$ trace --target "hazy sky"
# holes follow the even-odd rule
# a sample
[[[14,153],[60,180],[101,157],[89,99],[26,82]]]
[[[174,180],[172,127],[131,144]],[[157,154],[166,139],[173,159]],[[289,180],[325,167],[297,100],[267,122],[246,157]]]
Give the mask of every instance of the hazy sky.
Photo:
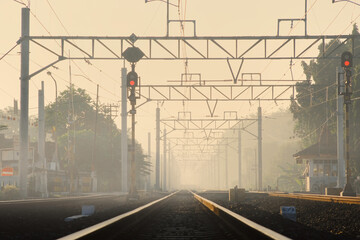
[[[139,36],[164,36],[166,32],[166,4],[160,1],[146,2],[142,0],[45,0],[0,0],[0,57],[12,47],[20,37],[21,4],[17,2],[23,2],[31,7],[30,30],[31,35],[56,35],[128,36],[134,33]],[[170,0],[175,4],[180,4],[181,8],[171,7],[170,19],[179,19],[179,14],[189,20],[196,20],[197,36],[227,36],[276,35],[277,18],[303,18],[305,0],[260,0],[256,1],[230,0],[217,1],[213,0]],[[100,84],[100,103],[120,103],[120,71],[124,61],[98,61],[92,60],[90,65],[84,61],[77,61],[75,66],[72,62],[72,79],[76,86],[85,88],[95,100],[96,84]],[[352,23],[360,23],[360,6],[345,2],[332,4],[332,0],[308,0],[308,35],[350,34]],[[0,109],[13,105],[13,99],[20,99],[20,65],[19,46],[13,52],[0,62],[1,83],[0,88],[1,99]],[[137,64],[137,71],[141,77],[143,84],[166,84],[169,79],[179,79],[184,70],[184,61],[142,61]],[[260,72],[264,79],[291,79],[289,69],[289,61],[251,61],[244,64],[242,72]],[[147,150],[147,132],[151,132],[155,137],[155,111],[156,103],[148,103],[138,110],[137,119],[137,137]],[[202,74],[203,79],[231,79],[226,61],[200,62],[189,62],[189,71]],[[30,80],[30,114],[37,115],[37,91],[40,86],[41,81],[45,81],[45,104],[54,101],[54,83],[44,71]],[[176,116],[178,111],[193,111],[193,117],[206,117],[206,104],[164,103],[162,107],[162,117]],[[63,90],[68,86],[69,76],[68,69],[69,61],[62,61],[55,66],[59,69],[49,68],[58,82],[58,92]],[[221,116],[223,110],[235,110],[240,118],[256,110],[258,104],[238,103],[234,105],[221,105],[217,114]],[[51,61],[44,55],[32,44],[30,50],[30,74]],[[281,26],[281,35],[304,35],[304,23],[295,24],[292,30],[289,23]],[[294,79],[304,79],[299,61],[294,61]],[[265,114],[276,109],[286,107],[286,103],[277,106],[272,103],[263,105]],[[180,29],[175,23],[171,28],[170,35],[179,35]],[[192,27],[186,24],[186,34],[191,34]],[[83,75],[85,72],[91,81],[77,75]],[[116,120],[120,128],[120,116]]]

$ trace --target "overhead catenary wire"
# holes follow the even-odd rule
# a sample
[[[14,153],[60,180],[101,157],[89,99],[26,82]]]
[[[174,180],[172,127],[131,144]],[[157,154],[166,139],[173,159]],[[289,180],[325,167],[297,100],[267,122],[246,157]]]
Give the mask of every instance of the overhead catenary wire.
[[[326,30],[331,26],[338,17],[342,11],[343,11],[347,4],[345,4],[340,10],[337,14],[328,25],[321,33],[322,36]],[[287,74],[290,69],[291,71],[290,67],[283,75],[282,77],[283,77]],[[330,48],[333,45],[331,44],[326,50]],[[292,64],[294,65],[292,66],[296,65],[297,62],[296,62]],[[338,36],[338,37],[343,34],[344,31]],[[333,43],[338,39],[339,38],[336,38]],[[320,69],[320,71],[318,73],[322,71]],[[301,78],[303,75],[302,73]],[[348,28],[347,26],[346,30]]]
[[[330,23],[326,28],[321,34],[322,35],[334,22],[340,14],[344,9],[346,5],[346,3],[340,10]],[[281,80],[291,69],[291,67],[296,65],[298,63],[295,61],[290,68],[287,69],[285,73],[281,76]],[[359,16],[357,16],[345,29],[342,33],[338,35],[338,37],[342,35],[348,28]],[[311,5],[311,6],[307,12],[308,14],[310,11],[313,7],[317,1],[317,0]],[[264,68],[263,72],[267,69],[271,62],[269,62],[269,64]],[[326,50],[330,48],[333,45],[331,44]],[[298,22],[294,27],[293,29],[300,23]],[[305,74],[303,73],[300,78]],[[292,31],[289,31],[289,35],[291,32]],[[321,71],[318,72],[318,73],[319,74]],[[333,44],[335,42],[334,40]]]
[[[59,79],[61,80],[67,84],[68,84],[71,82],[69,81],[61,76],[62,75],[56,74],[58,73],[51,72],[51,74],[52,74],[57,78],[55,79]],[[101,98],[109,100],[113,102],[119,102],[119,101],[108,97],[102,96],[101,97]],[[94,96],[96,96],[96,93],[95,93],[88,89],[86,89],[86,92]],[[30,61],[32,62],[40,67],[42,67],[41,65],[33,60]],[[81,88],[80,86],[74,83],[71,84],[75,86],[76,87]],[[57,68],[57,70],[64,71],[64,72],[66,71],[60,68]],[[77,74],[72,74],[72,76],[76,75]]]
[[[318,0],[315,0],[313,3],[303,16],[303,18],[310,12],[315,4]],[[266,66],[265,66],[261,72],[263,74],[267,69],[273,61],[273,59],[270,59],[270,60]],[[291,33],[296,27],[299,23],[298,21],[293,28],[289,31],[287,35],[290,36]]]
[[[19,45],[18,41],[13,47],[9,50],[1,57],[0,56],[0,61],[6,57],[9,53]]]
[[[331,47],[342,34],[352,25],[354,21],[360,17],[360,13],[350,24],[348,24],[344,30],[338,36],[325,50],[325,51]],[[315,78],[325,69],[327,65],[325,65],[315,74],[317,75],[313,76]],[[344,8],[344,6],[336,16],[332,22],[328,25],[326,29],[328,29],[330,26],[338,16]],[[308,97],[315,93],[315,92],[314,92],[298,97],[298,99]],[[336,83],[332,84],[316,91],[316,92],[321,91],[327,89],[325,88],[330,87],[336,85]],[[331,59],[328,61],[335,61],[335,59]],[[302,73],[301,77],[305,74],[303,73]],[[288,69],[286,73],[283,76],[290,70]],[[323,33],[325,31],[324,29]],[[294,65],[296,64],[295,62]]]
[[[304,136],[301,137],[303,138],[307,138],[309,137],[324,127],[330,120],[336,116],[336,111],[332,113],[331,114],[318,128],[317,128],[306,135]]]
[[[70,35],[70,34],[66,27],[65,26],[56,12],[50,3],[49,0],[47,0],[47,2],[51,10],[54,14],[61,25],[67,34],[69,37]],[[101,69],[97,67],[92,63],[89,62],[91,61],[87,61],[88,64],[95,68],[108,77],[116,83],[118,84],[120,83],[115,80],[109,75]]]
[[[326,51],[338,40],[340,36],[344,34],[345,31],[352,25],[354,21],[360,17],[360,13],[355,19],[350,22],[342,32],[338,35],[336,39],[332,40],[334,41],[324,50]],[[333,19],[323,32],[320,34],[323,35],[324,33],[334,22],[343,10],[345,8],[346,4],[344,6]],[[326,66],[322,66],[324,67],[318,71],[316,75],[316,76],[321,73],[323,69],[325,69]],[[335,61],[335,59],[331,59],[328,61]],[[290,70],[288,69],[286,73],[283,76]],[[304,73],[300,76],[302,77],[304,74]],[[296,64],[295,62],[294,65]]]
[[[13,1],[23,5],[27,7],[27,6],[22,0],[21,2],[17,0],[13,0]]]
[[[49,31],[37,16],[38,15],[34,14],[32,10],[28,7],[31,14],[37,21],[47,33],[51,36],[52,36],[51,32]],[[71,60],[81,73],[89,79],[90,79],[87,75],[79,66],[75,61]],[[101,85],[99,83],[100,88],[101,88],[105,91],[117,97],[115,94],[105,88]],[[55,40],[54,40],[59,47],[60,47],[60,44]],[[96,85],[97,83],[93,82],[95,81],[90,80],[92,83]],[[27,5],[22,1],[24,0],[21,0],[24,5]],[[61,21],[60,18],[59,20]],[[66,31],[68,32],[67,29]]]

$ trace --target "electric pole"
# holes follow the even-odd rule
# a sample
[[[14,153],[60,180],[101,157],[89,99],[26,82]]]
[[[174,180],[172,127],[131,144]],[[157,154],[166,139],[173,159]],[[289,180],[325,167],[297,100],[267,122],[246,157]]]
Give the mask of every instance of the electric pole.
[[[139,61],[145,54],[138,48],[133,46],[126,49],[122,54],[125,59],[131,63],[131,71],[128,73],[126,78],[127,84],[128,99],[129,99],[131,106],[130,113],[132,117],[132,136],[131,143],[132,141],[131,152],[131,181],[129,194],[128,199],[138,200],[138,196],[136,188],[136,165],[135,142],[135,117],[136,111],[135,107],[137,98],[141,98],[136,96],[136,89],[139,85],[139,80],[138,75],[135,71],[135,63]],[[134,44],[137,38],[133,38],[132,43]],[[126,132],[126,129],[121,130]]]
[[[28,162],[28,128],[29,96],[29,44],[30,20],[29,16],[30,12],[29,8],[22,8],[22,14],[21,39],[22,37],[21,46],[21,74],[20,78],[21,84],[21,97],[20,104],[21,108],[20,117],[20,148],[19,171],[19,182],[20,190],[22,197],[27,198],[27,184]]]
[[[353,65],[353,55],[349,52],[344,52],[341,56],[341,64],[344,69],[345,73],[345,92],[338,93],[344,95],[345,111],[345,143],[346,165],[346,184],[342,193],[340,194],[343,196],[356,196],[356,194],[353,190],[351,185],[351,181],[350,158],[350,129],[349,118],[351,99],[352,90],[351,77],[351,68]]]

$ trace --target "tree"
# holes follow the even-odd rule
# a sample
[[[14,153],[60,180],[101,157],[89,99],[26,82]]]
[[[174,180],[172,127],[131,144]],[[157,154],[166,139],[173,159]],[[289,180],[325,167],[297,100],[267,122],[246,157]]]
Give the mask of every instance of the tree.
[[[46,127],[48,131],[55,129],[58,142],[59,155],[61,160],[61,167],[69,173],[76,174],[81,171],[87,171],[96,170],[98,178],[98,184],[99,190],[105,191],[112,190],[119,190],[121,183],[121,166],[120,162],[121,156],[121,133],[111,118],[107,116],[104,111],[100,111],[105,108],[100,104],[97,122],[97,128],[96,145],[94,150],[94,136],[96,109],[94,102],[84,89],[78,88],[76,89],[72,87],[60,93],[57,102],[49,104],[45,109],[46,123]],[[140,145],[136,143],[137,163],[137,176],[149,173],[149,167],[145,160],[146,156],[144,156]]]
[[[304,179],[298,176],[301,176],[303,171],[302,167],[294,163],[292,164],[287,163],[282,165],[278,165],[279,168],[282,169],[282,175],[280,175],[277,179],[277,184],[278,190],[291,192],[304,190]]]
[[[307,78],[307,82],[297,83],[296,88],[297,94],[296,96],[297,100],[292,100],[290,109],[296,122],[295,131],[298,136],[302,138],[304,147],[307,147],[319,141],[321,131],[326,125],[330,131],[330,137],[336,138],[336,100],[338,92],[336,84],[336,69],[340,66],[340,62],[339,58],[322,58],[325,49],[327,54],[333,56],[340,57],[344,51],[348,51],[352,52],[352,42],[350,41],[343,44],[338,40],[333,40],[324,46],[320,43],[319,48],[318,60],[312,60],[309,64],[302,62],[303,71]],[[350,116],[351,132],[351,161],[352,171],[359,175],[360,165],[359,161],[360,147],[360,124],[357,120],[360,116],[360,104],[356,99],[360,97],[360,92],[357,90],[360,84],[360,77],[359,75],[360,65],[355,62],[352,72],[352,85],[354,91],[352,97],[354,100],[351,106]],[[359,33],[357,25],[354,25],[352,35],[358,35]],[[354,55],[360,54],[360,49],[354,49]]]
[[[72,87],[60,93],[58,97],[56,102],[50,104],[45,107],[46,117],[46,122],[45,126],[48,131],[52,130],[55,127],[58,137],[66,133],[70,124],[75,124],[75,129],[79,130],[88,129],[93,129],[95,120],[95,104],[94,102],[84,89],[79,88],[75,89],[73,85]]]

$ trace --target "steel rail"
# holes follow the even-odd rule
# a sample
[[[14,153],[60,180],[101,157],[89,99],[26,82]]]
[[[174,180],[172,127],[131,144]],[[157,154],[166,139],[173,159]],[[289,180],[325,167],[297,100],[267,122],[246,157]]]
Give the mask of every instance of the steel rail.
[[[243,232],[247,236],[252,236],[261,237],[262,239],[266,238],[284,240],[290,239],[282,235],[260,225],[249,220],[208,200],[192,192],[191,192],[194,198],[213,212],[221,219],[229,224],[234,224],[233,226],[244,226],[244,228],[240,227],[239,232]],[[95,225],[71,234],[58,239],[62,240],[66,240],[84,238],[90,238],[94,236],[98,231],[103,230],[113,224],[128,217],[134,216],[135,214],[140,212],[144,210],[148,210],[157,203],[169,198],[179,192],[176,192],[169,195],[145,205],[136,209],[120,215]]]
[[[221,215],[225,215],[230,216],[262,234],[272,239],[282,240],[286,240],[291,239],[274,231],[258,224],[244,217],[225,208],[205,198],[198,195],[193,192],[191,192],[195,198],[210,210],[219,216]]]
[[[339,203],[352,204],[356,204],[360,205],[360,197],[347,197],[328,195],[308,194],[302,194],[292,193],[288,194],[284,193],[269,193],[269,196],[279,197],[292,198],[299,199],[316,201],[329,202]]]
[[[47,202],[66,201],[82,200],[91,199],[99,199],[104,198],[119,197],[124,196],[126,195],[117,194],[119,195],[106,194],[104,195],[98,194],[94,195],[80,196],[71,196],[55,198],[34,199],[16,200],[12,200],[0,201],[0,205],[11,204],[11,205],[16,204],[29,204],[39,202]]]
[[[133,210],[107,220],[92,226],[79,231],[63,237],[58,239],[61,240],[70,240],[77,239],[88,236],[89,235],[112,224],[116,222],[126,218],[143,210],[157,203],[161,202],[166,199],[167,199],[177,193],[178,192],[174,192],[174,193],[168,195],[160,199],[154,201],[143,206],[137,208]]]

